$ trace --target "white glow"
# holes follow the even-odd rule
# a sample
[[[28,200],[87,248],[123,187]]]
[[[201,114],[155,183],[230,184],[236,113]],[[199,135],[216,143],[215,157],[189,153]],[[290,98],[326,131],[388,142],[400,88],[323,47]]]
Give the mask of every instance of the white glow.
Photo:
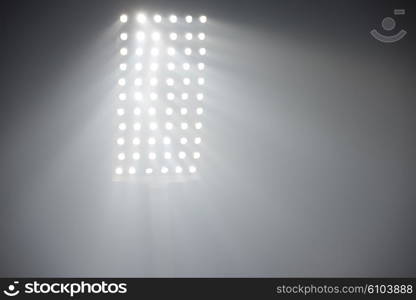
[[[186,153],[182,151],[178,153],[178,157],[181,159],[185,159],[186,157]]]
[[[187,86],[190,85],[191,81],[190,78],[184,78],[183,80],[183,84]]]
[[[198,85],[204,85],[205,83],[205,79],[201,77],[199,77],[197,83],[198,81]]]
[[[185,48],[184,52],[186,56],[187,54],[188,56],[192,54],[192,52],[191,48]]]
[[[128,16],[126,14],[122,14],[120,17],[120,22],[125,23],[128,21]]]
[[[155,41],[160,41],[161,37],[161,34],[158,32],[153,32],[152,35],[152,40]]]
[[[198,152],[194,152],[193,155],[194,160],[195,159],[199,159],[200,157],[200,153]]]
[[[196,114],[198,115],[202,115],[203,113],[203,108],[202,107],[198,107],[196,110]]]
[[[177,33],[173,32],[169,34],[169,38],[172,40],[177,40],[178,36]]]
[[[122,153],[119,153],[117,157],[119,161],[120,160],[125,160],[126,156],[125,153],[121,152]]]
[[[164,137],[163,140],[163,144],[167,145],[171,144],[171,138],[169,137]]]
[[[148,158],[151,160],[155,160],[156,158],[156,153],[155,152],[151,152],[148,154]]]
[[[189,98],[189,94],[187,93],[182,93],[181,95],[181,99],[184,100],[188,100]]]
[[[137,21],[142,24],[146,22],[146,18],[147,19],[145,14],[141,13],[139,13],[136,18],[137,18]]]
[[[120,123],[118,126],[119,130],[124,131],[128,128],[127,127],[126,123],[122,122],[124,123]]]
[[[198,93],[196,96],[196,97],[198,101],[202,101],[204,97],[205,96],[201,93]]]
[[[135,66],[135,70],[140,71],[143,69],[143,64],[141,63],[136,63]]]
[[[189,70],[190,68],[190,64],[188,63],[184,63],[183,62],[182,67],[184,70]]]
[[[181,174],[183,171],[182,167],[178,166],[176,166],[175,171],[177,174]]]
[[[138,152],[134,152],[132,155],[133,160],[139,160],[140,158],[140,154]]]
[[[135,92],[134,95],[134,99],[138,101],[144,100],[143,99],[143,94],[140,92]]]
[[[154,92],[150,93],[150,98],[153,102],[154,101],[158,99],[158,94]]]
[[[199,54],[203,56],[206,55],[206,48],[200,48],[199,50]]]
[[[174,80],[172,78],[168,78],[166,81],[166,84],[169,86],[173,86],[174,84]]]
[[[169,107],[168,108],[167,107],[165,111],[166,115],[170,115],[169,116],[173,114],[173,109]]]
[[[181,125],[181,129],[184,130],[188,129],[188,124],[186,122],[182,122]]]
[[[191,23],[193,18],[191,18],[193,17],[189,15],[185,17],[185,19],[186,23]]]
[[[139,138],[137,137],[135,137],[134,139],[133,137],[132,144],[136,146],[140,144],[141,142]]]
[[[196,137],[194,140],[194,143],[197,144],[201,144],[202,140],[200,137]]]
[[[164,154],[164,158],[168,160],[172,158],[172,154],[169,152],[165,152]]]
[[[117,167],[115,170],[115,173],[118,175],[122,175],[123,173],[123,169],[121,167]]]
[[[193,174],[194,173],[195,173],[197,169],[196,168],[196,167],[192,165],[193,166],[189,166],[188,171],[189,169],[189,172]]]
[[[197,122],[196,124],[195,122],[195,128],[198,129],[198,130],[202,128],[202,123],[201,122]]]
[[[129,167],[128,171],[130,175],[131,174],[132,175],[136,173],[136,169],[133,167]]]
[[[151,168],[146,168],[145,171],[146,174],[152,174],[153,173],[153,169]]]
[[[156,139],[154,137],[150,137],[148,140],[148,144],[151,145],[155,145],[156,143]]]
[[[124,47],[120,49],[120,53],[123,57],[124,56],[128,54],[128,52],[127,48]]]
[[[139,115],[141,114],[141,109],[138,107],[137,106],[134,110],[134,114],[138,116]]]
[[[176,23],[177,21],[178,20],[176,15],[170,15],[169,17],[169,21],[172,23]]]
[[[127,81],[123,78],[121,78],[118,80],[118,84],[121,86],[125,86],[126,82]]]
[[[199,17],[199,21],[202,23],[206,23],[207,21],[207,17],[203,15]]]
[[[137,122],[135,124],[134,122],[133,128],[135,131],[139,131],[141,128],[141,124]]]
[[[151,122],[149,125],[149,129],[153,131],[157,129],[158,128],[158,124],[155,122]]]
[[[137,56],[141,56],[145,53],[144,52],[142,48],[137,48],[135,53],[136,53]]]
[[[167,99],[171,101],[175,99],[175,94],[170,92],[171,93],[167,93]]]
[[[124,41],[126,41],[128,38],[128,34],[123,32],[123,33],[120,34],[120,39]]]
[[[205,69],[205,64],[203,63],[198,63],[198,65],[197,65],[199,70],[201,70],[201,71]]]
[[[169,71],[173,71],[175,68],[175,64],[171,62],[170,61],[167,65],[167,67]]]
[[[151,63],[150,66],[150,70],[153,71],[157,71],[159,67],[160,66],[156,63]]]
[[[140,78],[136,78],[134,82],[134,85],[137,86],[142,86],[143,84],[143,80]]]
[[[121,63],[119,67],[121,71],[126,71],[127,69],[127,64],[125,63]]]
[[[162,21],[162,19],[161,15],[157,14],[153,17],[154,22],[159,23],[163,22]]]
[[[122,137],[121,137],[117,139],[116,142],[118,145],[124,145],[125,143],[125,139]]]
[[[165,174],[168,173],[168,168],[163,166],[161,169],[161,173]]]
[[[173,128],[173,124],[171,122],[167,122],[166,124],[165,122],[165,129],[168,130],[172,130]]]
[[[154,116],[156,113],[156,109],[154,107],[150,107],[148,110],[148,114],[152,116]]]
[[[128,98],[127,97],[126,93],[120,93],[118,96],[119,100],[124,101]]]
[[[181,137],[180,140],[180,144],[184,145],[187,144],[188,141],[186,137]]]
[[[119,116],[123,116],[125,114],[125,110],[123,108],[119,108],[117,109],[117,113]]]
[[[136,33],[136,37],[139,41],[143,41],[145,38],[145,33],[143,31],[139,31]]]
[[[152,56],[158,56],[160,51],[159,50],[158,48],[152,48],[150,53],[151,53]]]
[[[176,55],[175,54],[176,52],[174,48],[173,47],[169,47],[167,50],[167,54],[170,56]]]
[[[190,34],[189,32],[185,34],[185,39],[188,40],[192,40],[193,36],[191,32]]]
[[[154,77],[150,79],[150,84],[151,86],[155,86],[159,83],[158,82],[157,78]]]
[[[201,40],[205,40],[206,36],[204,32],[203,34],[202,32],[198,34],[198,39]]]
[[[186,107],[182,107],[180,110],[181,115],[186,115],[188,113],[188,109]]]

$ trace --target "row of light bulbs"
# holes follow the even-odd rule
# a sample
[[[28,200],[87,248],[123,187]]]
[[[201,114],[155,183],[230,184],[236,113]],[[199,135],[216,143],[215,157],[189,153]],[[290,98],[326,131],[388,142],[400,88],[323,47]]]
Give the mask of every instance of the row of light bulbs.
[[[175,174],[180,174],[184,172],[183,168],[180,166],[176,166],[173,170]],[[132,175],[136,174],[137,171],[135,167],[132,166],[128,168],[127,172]],[[164,166],[160,167],[160,172],[163,174],[168,174],[169,172],[169,168]],[[192,165],[187,168],[189,173],[194,174],[197,170],[195,166]],[[117,167],[114,172],[118,175],[122,175],[124,171],[122,167]],[[148,168],[144,169],[144,174],[150,174],[154,173],[154,169],[152,168]]]
[[[141,24],[143,24],[149,21],[149,20],[153,20],[156,23],[161,23],[163,22],[163,18],[161,15],[157,14],[153,15],[153,17],[149,18],[146,14],[142,13],[138,13],[136,16],[136,21]],[[174,15],[171,15],[167,18],[170,23],[177,23],[179,20],[178,16]],[[127,23],[129,19],[129,18],[127,14],[122,14],[120,17],[120,22],[123,23]],[[207,17],[204,15],[202,15],[198,17],[198,21],[204,25],[207,21]],[[193,18],[191,15],[187,15],[184,19],[186,23],[190,24],[191,23],[193,22]]]
[[[154,41],[159,41],[163,38],[160,32],[154,31],[156,32],[151,33],[151,39]],[[146,33],[142,31],[137,31],[136,36],[137,40],[142,41],[146,40]],[[177,33],[173,32],[172,31],[169,35],[169,39],[173,41],[177,40],[179,36]],[[120,38],[123,42],[124,41],[128,40],[129,35],[125,32],[120,33]],[[197,38],[202,41],[206,39],[206,34],[202,32],[201,32],[197,34]],[[188,32],[184,34],[185,39],[189,41],[193,39],[193,34],[189,32]]]

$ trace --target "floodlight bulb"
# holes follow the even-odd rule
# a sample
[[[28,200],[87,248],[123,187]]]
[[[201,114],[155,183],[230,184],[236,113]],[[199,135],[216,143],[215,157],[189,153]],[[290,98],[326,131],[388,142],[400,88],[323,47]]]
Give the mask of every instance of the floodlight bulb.
[[[140,140],[138,137],[135,137],[134,139],[133,137],[132,144],[136,146],[140,144],[141,141]]]
[[[168,168],[163,166],[161,169],[161,173],[165,174],[168,173]]]
[[[160,66],[156,63],[151,63],[150,68],[151,71],[157,71],[159,67]]]
[[[138,152],[134,152],[132,155],[133,160],[139,160],[140,158],[140,154]]]
[[[201,93],[199,93],[196,95],[196,99],[199,101],[202,101],[204,97],[205,96]]]
[[[205,83],[205,79],[203,77],[199,77],[197,81],[198,83],[198,85],[204,85]]]
[[[127,69],[127,64],[125,63],[121,63],[119,67],[121,71],[126,71]]]
[[[189,70],[190,68],[190,64],[188,63],[183,63],[182,68],[185,70]]]
[[[183,80],[183,84],[187,86],[188,84],[189,86],[191,82],[190,78],[184,78]]]
[[[137,116],[141,114],[141,109],[138,107],[137,106],[134,110],[134,115],[138,115]]]
[[[143,56],[144,52],[142,48],[137,48],[135,53],[136,53],[137,56]]]
[[[194,152],[193,155],[194,160],[195,159],[199,159],[200,157],[200,153],[198,152]]]
[[[148,110],[148,114],[152,116],[154,116],[156,113],[156,109],[154,107],[150,107]]]
[[[201,122],[197,122],[196,124],[195,122],[195,129],[199,130],[200,129],[202,128],[202,123]]]
[[[147,19],[145,14],[141,13],[140,12],[137,16],[137,21],[142,24],[146,22],[146,18]]]
[[[203,34],[202,32],[198,34],[198,39],[201,40],[205,40],[206,36],[204,32]]]
[[[156,139],[154,137],[150,137],[148,140],[148,144],[151,145],[155,145],[156,143]]]
[[[161,15],[157,14],[153,17],[154,22],[159,23],[163,22],[162,21],[162,19]]]
[[[133,128],[135,131],[139,131],[141,128],[141,124],[137,122],[135,124],[134,122]]]
[[[126,80],[124,78],[120,78],[118,81],[118,84],[121,86],[125,86],[126,84]]]
[[[185,48],[184,52],[186,56],[187,54],[188,56],[192,54],[192,52],[191,48]]]
[[[134,99],[138,101],[144,100],[143,99],[143,94],[140,92],[135,92],[134,95]]]
[[[124,123],[120,123],[118,126],[119,130],[124,131],[128,128],[127,127],[126,123],[122,122]]]
[[[187,93],[182,93],[181,95],[181,99],[184,100],[188,100],[189,98],[189,94]]]
[[[171,144],[171,139],[168,137],[164,137],[163,140],[163,144],[167,145]]]
[[[120,34],[120,39],[124,41],[126,41],[128,38],[128,34],[123,32],[123,33]]]
[[[175,171],[177,174],[181,174],[183,171],[182,167],[178,166],[175,167]]]
[[[198,63],[198,65],[197,65],[199,70],[201,70],[201,71],[205,69],[205,64],[203,63]]]
[[[122,153],[119,153],[117,157],[119,161],[120,160],[125,160],[126,156],[125,153],[121,152]]]
[[[120,53],[123,57],[124,56],[128,54],[128,52],[127,48],[124,47],[120,49]]]
[[[169,38],[172,40],[177,40],[178,36],[177,33],[173,32],[169,34]]]
[[[197,169],[196,168],[196,167],[192,165],[193,166],[189,166],[189,172],[193,174],[194,173],[195,173]]]
[[[167,160],[171,159],[172,158],[172,154],[169,152],[165,152],[164,154],[164,158]]]
[[[118,100],[125,101],[127,97],[128,96],[124,93],[120,93],[118,97],[120,99]]]
[[[166,115],[171,116],[173,113],[173,109],[169,107],[168,108],[167,107],[165,111]]]
[[[172,78],[168,78],[166,81],[166,84],[169,86],[173,86],[174,84],[174,80]]]
[[[186,107],[182,107],[180,110],[181,115],[186,115],[188,113],[188,109]]]
[[[159,54],[159,49],[157,48],[152,48],[151,51],[151,55],[154,56],[158,56]]]
[[[192,16],[189,15],[185,17],[186,24],[187,23],[192,23],[192,18],[193,20]]]
[[[119,108],[117,109],[117,113],[119,116],[123,116],[125,114],[125,110],[123,108]]]
[[[178,19],[176,15],[170,15],[169,17],[169,21],[172,23],[176,23]]]
[[[173,47],[169,47],[167,50],[167,54],[170,56],[176,55],[175,54],[176,52],[174,48]]]
[[[178,157],[181,159],[185,159],[186,157],[186,153],[182,151],[178,153]]]
[[[154,77],[150,79],[150,84],[151,86],[155,86],[159,83],[158,82],[157,78]]]
[[[153,131],[157,129],[158,128],[158,124],[155,122],[151,122],[149,125],[149,129]]]
[[[197,144],[201,144],[202,140],[200,137],[196,137],[194,140],[194,143]]]
[[[117,142],[118,145],[124,145],[125,143],[125,139],[121,137],[119,138],[118,138],[116,142]]]
[[[129,167],[128,171],[130,175],[131,174],[132,175],[136,173],[136,169],[133,167]]]
[[[151,152],[148,154],[148,158],[151,160],[155,160],[156,158],[156,153],[155,152]]]
[[[155,41],[159,41],[161,38],[161,34],[158,32],[153,32],[152,35],[152,40]]]
[[[175,64],[171,62],[167,64],[167,68],[169,71],[173,71],[175,68]]]
[[[145,171],[146,174],[152,174],[153,173],[153,169],[151,168],[146,168]]]
[[[206,55],[206,48],[200,48],[199,50],[199,54],[202,56]]]
[[[139,41],[143,41],[145,38],[145,33],[143,31],[139,31],[136,33],[136,37]]]
[[[120,22],[122,23],[126,23],[128,20],[128,16],[126,14],[122,14],[120,17]]]
[[[199,21],[202,23],[206,23],[207,21],[207,17],[203,15],[199,17]]]
[[[123,173],[123,169],[121,167],[117,167],[115,170],[115,174],[120,175],[124,174]]]
[[[184,130],[188,129],[188,124],[186,122],[182,122],[181,125],[181,129]]]
[[[170,93],[167,94],[167,99],[171,101],[175,99],[175,94],[170,92]]]
[[[143,64],[141,63],[136,63],[135,66],[135,70],[140,71],[143,69]]]
[[[166,124],[165,122],[165,129],[168,130],[172,130],[173,128],[173,124],[171,122],[167,122]]]
[[[198,107],[196,110],[196,114],[198,115],[202,115],[203,113],[203,108],[202,107]]]
[[[187,144],[188,141],[186,137],[181,137],[180,140],[180,144],[184,145]]]
[[[192,40],[193,36],[191,32],[190,34],[189,32],[185,34],[185,39],[188,40]]]

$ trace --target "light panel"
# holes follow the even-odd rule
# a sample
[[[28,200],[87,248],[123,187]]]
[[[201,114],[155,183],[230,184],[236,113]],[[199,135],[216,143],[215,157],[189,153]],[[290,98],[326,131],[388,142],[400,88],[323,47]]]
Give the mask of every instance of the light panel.
[[[198,171],[198,166],[202,159],[201,150],[203,126],[205,83],[205,61],[207,54],[206,42],[207,38],[206,29],[207,16],[147,14],[143,11],[133,15],[124,14],[119,17],[120,27],[117,40],[119,47],[117,70],[119,75],[116,81],[117,90],[117,104],[115,110],[116,127],[115,134],[114,179],[119,180],[135,178],[184,177],[194,176]]]

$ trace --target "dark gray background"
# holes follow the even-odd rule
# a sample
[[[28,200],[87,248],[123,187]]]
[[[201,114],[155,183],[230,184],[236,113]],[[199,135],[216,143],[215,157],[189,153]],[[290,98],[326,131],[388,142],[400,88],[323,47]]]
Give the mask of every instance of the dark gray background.
[[[415,37],[414,14],[409,1],[223,1],[99,1],[95,0],[23,1],[1,1],[0,171],[0,276],[416,276],[416,242],[414,213],[416,208],[415,153]],[[121,13],[141,8],[166,14],[205,13],[209,18],[211,43],[208,49],[210,61],[207,80],[209,86],[204,154],[200,181],[166,185],[112,183],[113,101],[116,58],[117,19]],[[384,45],[370,37],[369,31],[374,28],[381,30],[380,22],[386,16],[391,16],[394,8],[407,8],[406,16],[395,17],[399,27],[408,30],[407,38],[395,44]]]

